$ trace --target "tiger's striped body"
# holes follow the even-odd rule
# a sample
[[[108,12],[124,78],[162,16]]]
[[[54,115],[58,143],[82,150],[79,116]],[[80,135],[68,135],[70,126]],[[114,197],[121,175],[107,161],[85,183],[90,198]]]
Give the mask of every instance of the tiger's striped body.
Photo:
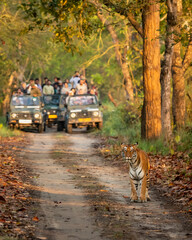
[[[145,202],[150,199],[150,198],[148,194],[148,189],[147,187],[148,181],[149,167],[150,169],[149,159],[148,155],[143,151],[139,149],[138,149],[136,145],[124,145],[123,143],[122,148],[122,154],[125,159],[125,160],[129,162],[129,174],[131,186],[131,201],[136,201]]]

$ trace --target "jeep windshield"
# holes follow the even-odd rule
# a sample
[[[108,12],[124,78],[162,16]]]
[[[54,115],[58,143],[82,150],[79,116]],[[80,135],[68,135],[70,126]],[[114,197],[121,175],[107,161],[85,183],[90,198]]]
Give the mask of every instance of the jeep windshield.
[[[92,95],[94,96],[87,96],[81,95],[83,96],[77,95],[79,96],[74,96],[69,98],[68,106],[81,106],[92,105],[97,104],[97,101],[96,96]]]
[[[48,96],[44,96],[44,102],[45,106],[54,106],[58,107],[60,102],[60,96],[56,95],[46,95]]]
[[[40,99],[38,97],[28,96],[13,96],[11,100],[11,105],[15,107],[16,108],[23,108],[25,107],[30,108],[34,108],[39,107],[40,103]]]

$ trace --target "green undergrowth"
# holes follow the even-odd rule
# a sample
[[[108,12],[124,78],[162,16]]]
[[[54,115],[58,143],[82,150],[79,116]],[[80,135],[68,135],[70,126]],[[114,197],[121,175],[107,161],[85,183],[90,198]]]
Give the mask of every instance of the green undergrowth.
[[[5,117],[1,116],[0,117],[0,137],[9,137],[18,136],[20,135],[20,131],[16,130],[11,130],[7,128],[6,123]]]
[[[172,154],[176,151],[188,151],[188,153],[192,155],[192,153],[190,153],[190,149],[192,149],[192,125],[187,127],[183,130],[174,134],[172,144],[165,142],[163,137],[152,141],[148,141],[141,139],[141,123],[140,125],[141,117],[141,104],[131,105],[121,105],[115,108],[111,103],[103,104],[103,128],[100,135],[107,137],[109,144],[115,144],[119,145],[123,142],[129,144],[138,143],[139,147],[145,151],[155,154],[159,154],[166,155],[170,153]]]

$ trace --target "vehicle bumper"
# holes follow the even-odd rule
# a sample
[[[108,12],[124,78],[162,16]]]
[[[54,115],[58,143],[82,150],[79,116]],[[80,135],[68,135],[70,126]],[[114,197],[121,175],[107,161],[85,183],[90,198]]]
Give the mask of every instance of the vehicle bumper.
[[[103,119],[99,117],[97,118],[84,118],[72,119],[68,119],[68,123],[70,124],[82,126],[92,125],[93,126],[97,124],[98,123],[103,122]]]
[[[16,126],[18,128],[31,127],[35,127],[39,125],[40,124],[42,124],[42,119],[36,119],[32,120],[30,119],[26,119],[31,121],[32,122],[27,122],[27,120],[24,124],[24,122],[20,122],[19,120],[10,120],[8,124],[11,126],[12,124],[12,126]]]

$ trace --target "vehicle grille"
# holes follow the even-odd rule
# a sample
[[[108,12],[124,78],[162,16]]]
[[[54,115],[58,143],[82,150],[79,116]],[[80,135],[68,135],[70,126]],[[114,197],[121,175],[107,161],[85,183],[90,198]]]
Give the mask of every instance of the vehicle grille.
[[[57,114],[57,110],[53,109],[50,109],[46,111],[50,113],[50,115],[56,115]]]
[[[19,113],[18,116],[19,119],[31,119],[33,116],[33,114],[29,113]]]
[[[77,117],[82,118],[92,117],[92,112],[86,111],[82,111],[77,113]]]

